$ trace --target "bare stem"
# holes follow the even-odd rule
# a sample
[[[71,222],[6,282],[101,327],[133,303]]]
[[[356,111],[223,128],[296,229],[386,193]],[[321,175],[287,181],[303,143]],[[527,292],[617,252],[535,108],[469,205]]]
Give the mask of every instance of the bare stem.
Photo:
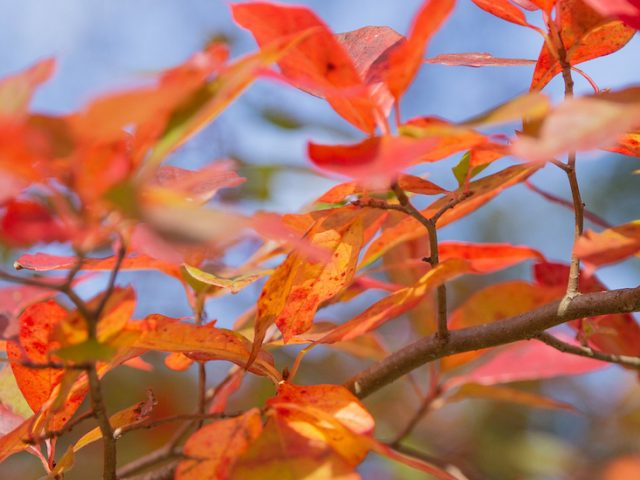
[[[102,436],[103,440],[103,480],[116,480],[116,467],[117,463],[116,452],[116,441],[114,437],[114,432],[109,420],[103,399],[100,380],[94,364],[87,372],[88,376],[90,389],[90,400],[92,409],[95,413]]]
[[[640,357],[636,357],[623,355],[610,354],[594,350],[589,347],[570,344],[562,341],[548,333],[543,332],[533,337],[544,343],[562,352],[604,361],[610,363],[618,364],[629,368],[640,369]]]

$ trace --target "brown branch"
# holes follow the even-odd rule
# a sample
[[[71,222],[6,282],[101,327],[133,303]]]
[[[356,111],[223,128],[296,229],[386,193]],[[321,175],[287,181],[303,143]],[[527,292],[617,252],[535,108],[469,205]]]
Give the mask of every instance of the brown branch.
[[[640,286],[638,287],[585,294],[578,296],[561,309],[561,302],[554,302],[514,317],[488,324],[451,331],[448,343],[441,343],[436,335],[422,338],[385,358],[356,375],[345,383],[345,387],[362,399],[413,370],[429,362],[454,354],[487,348],[532,338],[545,330],[570,320],[613,313],[624,313],[640,311]]]
[[[92,410],[95,412],[97,422],[101,432],[103,441],[103,480],[116,480],[116,467],[117,463],[116,450],[116,441],[114,437],[114,432],[109,420],[103,398],[100,380],[94,364],[88,371],[90,401]]]
[[[543,332],[532,337],[562,352],[594,359],[616,364],[635,369],[640,369],[640,357],[612,354],[601,352],[585,346],[573,345],[562,341],[548,333]]]

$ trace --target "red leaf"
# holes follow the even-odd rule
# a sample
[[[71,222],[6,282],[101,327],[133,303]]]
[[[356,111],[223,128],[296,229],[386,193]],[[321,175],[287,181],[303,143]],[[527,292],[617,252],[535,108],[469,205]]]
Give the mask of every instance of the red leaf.
[[[0,239],[12,247],[24,247],[39,243],[63,242],[69,239],[69,232],[61,222],[53,216],[49,210],[41,204],[32,201],[10,200],[6,205],[5,210],[0,220]]]
[[[455,0],[426,0],[414,18],[412,27],[406,41],[391,52],[386,63],[380,66],[385,83],[397,102],[414,79],[423,61],[429,40],[447,19],[455,4]]]
[[[351,177],[374,187],[378,187],[387,183],[389,178],[410,165],[418,162],[421,156],[431,150],[435,143],[434,139],[417,139],[405,137],[387,136],[369,138],[357,144],[347,145],[323,145],[308,143],[308,153],[311,160],[319,168],[346,176]]]
[[[381,75],[379,65],[384,63],[391,53],[405,41],[404,37],[389,27],[381,26],[368,26],[356,30],[336,35],[336,37],[350,55],[355,66],[361,77],[370,88],[370,95],[381,110],[384,116],[388,116],[393,105],[394,99],[387,87]]]
[[[438,64],[450,66],[464,66],[477,68],[482,67],[513,66],[522,66],[536,64],[535,60],[507,58],[497,58],[488,53],[481,52],[479,53],[470,53],[444,54],[425,59],[425,62],[431,64]]]
[[[501,349],[486,362],[463,375],[454,377],[447,382],[448,388],[465,383],[475,383],[486,385],[524,381],[539,380],[561,376],[589,373],[609,366],[609,364],[588,358],[573,355],[561,352],[541,342],[535,340],[513,343]]]
[[[616,17],[638,30],[640,30],[640,0],[584,0],[600,13],[605,16]]]
[[[50,343],[50,335],[58,324],[68,318],[69,312],[52,300],[35,304],[27,308],[20,317],[19,342],[7,342],[7,355],[10,361],[18,385],[30,407],[36,413],[48,401],[55,387],[59,384],[64,372],[60,370],[48,369],[32,369],[23,366],[19,363],[25,360],[35,363],[47,363],[49,359],[49,353],[56,347]]]
[[[373,134],[376,126],[375,105],[369,96],[368,89],[347,52],[322,20],[306,7],[294,7],[254,2],[232,5],[232,10],[235,21],[241,26],[250,30],[261,47],[281,38],[313,29],[309,36],[287,52],[278,63],[285,77],[293,84],[316,95],[325,97],[334,109],[348,121],[368,134]],[[345,92],[339,95],[340,90]]]

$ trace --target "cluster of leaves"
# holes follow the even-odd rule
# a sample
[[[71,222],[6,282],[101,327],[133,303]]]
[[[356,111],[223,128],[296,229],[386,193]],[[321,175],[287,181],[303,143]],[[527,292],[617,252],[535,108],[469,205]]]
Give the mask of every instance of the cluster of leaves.
[[[115,442],[123,433],[154,426],[155,396],[109,416],[100,393],[100,379],[115,367],[151,368],[141,357],[148,351],[168,352],[166,366],[177,371],[219,360],[235,363],[221,384],[202,395],[199,412],[181,415],[193,431],[182,447],[175,478],[275,478],[286,471],[291,478],[351,478],[370,450],[444,479],[460,478],[424,460],[408,456],[373,438],[374,419],[352,390],[340,385],[298,386],[293,380],[304,353],[287,369],[277,368],[271,352],[288,344],[335,347],[374,360],[387,356],[378,327],[408,313],[417,335],[435,334],[445,348],[450,332],[507,319],[577,294],[607,290],[593,273],[600,267],[640,253],[640,222],[582,233],[582,208],[577,183],[572,183],[578,230],[571,265],[549,262],[542,253],[528,246],[437,241],[437,229],[468,216],[508,188],[524,182],[547,165],[558,166],[575,180],[575,152],[601,148],[640,158],[640,87],[604,92],[575,65],[620,50],[640,28],[640,4],[635,0],[608,2],[593,0],[472,0],[480,9],[542,35],[538,61],[496,58],[484,53],[449,54],[428,59],[429,63],[474,66],[505,66],[535,63],[530,92],[462,123],[426,116],[403,121],[400,111],[401,100],[424,61],[428,42],[454,10],[455,0],[426,0],[405,37],[387,27],[368,27],[336,35],[309,8],[247,2],[231,6],[235,21],[254,35],[260,49],[244,57],[231,60],[225,44],[214,43],[181,65],[163,72],[152,84],[98,98],[73,114],[55,117],[29,111],[32,93],[53,73],[54,61],[47,59],[0,82],[0,241],[20,254],[14,266],[33,275],[2,272],[1,278],[18,284],[0,290],[4,315],[3,346],[8,364],[0,373],[0,461],[23,450],[40,458],[48,478],[62,478],[80,449],[101,438],[105,445],[104,478],[116,478]],[[347,178],[299,213],[242,215],[209,205],[218,190],[243,183],[230,160],[215,161],[197,172],[163,164],[167,157],[212,121],[258,77],[272,77],[326,100],[336,113],[362,132],[363,140],[345,145],[308,144],[308,157],[319,170]],[[504,385],[510,382],[578,374],[603,368],[607,363],[562,352],[540,342],[515,342],[495,352],[476,349],[445,357],[433,371],[428,400],[439,404],[480,397],[546,408],[572,408],[555,400]],[[136,286],[117,286],[116,277],[121,270],[157,270],[180,281],[194,312],[194,322],[157,314],[135,321]],[[601,358],[640,357],[640,329],[624,304],[619,311],[571,321],[584,353],[599,352]],[[488,274],[531,260],[535,279],[494,284],[475,293],[451,313],[447,313],[445,283],[460,276]],[[203,321],[205,300],[234,293],[267,277],[256,304],[228,330]],[[278,391],[267,403],[237,414],[225,413],[229,397],[240,387],[246,372],[272,380]],[[315,321],[319,308],[347,301],[372,288],[387,293],[356,316],[338,324]],[[446,159],[464,153],[454,172],[459,187],[451,191],[405,171],[409,167]],[[96,418],[98,425],[60,455],[55,449],[58,438],[86,418]],[[242,265],[222,268],[225,252],[250,237],[262,243]],[[109,272],[107,287],[91,299],[80,298],[74,287],[96,272]],[[541,90],[558,74],[564,76],[568,97],[555,106]],[[572,70],[586,77],[595,89],[593,95],[573,97]],[[75,254],[25,253],[34,244],[65,243]],[[476,178],[485,167],[510,156],[516,161],[492,174]],[[523,120],[521,132],[485,133]],[[424,209],[413,207],[412,198],[435,197]],[[90,410],[77,413],[88,395]],[[536,16],[543,28],[529,23]],[[568,164],[557,160],[568,153]],[[274,258],[285,256],[273,269]]]

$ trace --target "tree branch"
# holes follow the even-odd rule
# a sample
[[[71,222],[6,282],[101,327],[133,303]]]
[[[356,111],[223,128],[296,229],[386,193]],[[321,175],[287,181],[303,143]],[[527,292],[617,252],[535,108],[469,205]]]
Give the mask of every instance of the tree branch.
[[[496,346],[532,338],[545,330],[570,320],[607,314],[640,311],[640,287],[584,294],[573,298],[564,308],[560,308],[562,302],[554,302],[517,316],[488,324],[451,331],[449,341],[443,344],[435,335],[422,338],[394,353],[348,380],[344,385],[360,398],[364,398],[415,369],[431,361],[454,354]]]
[[[640,369],[640,357],[636,357],[623,355],[610,354],[598,351],[586,346],[575,345],[564,342],[545,331],[534,336],[534,338],[562,352],[595,359],[617,364],[627,367],[636,369]]]

